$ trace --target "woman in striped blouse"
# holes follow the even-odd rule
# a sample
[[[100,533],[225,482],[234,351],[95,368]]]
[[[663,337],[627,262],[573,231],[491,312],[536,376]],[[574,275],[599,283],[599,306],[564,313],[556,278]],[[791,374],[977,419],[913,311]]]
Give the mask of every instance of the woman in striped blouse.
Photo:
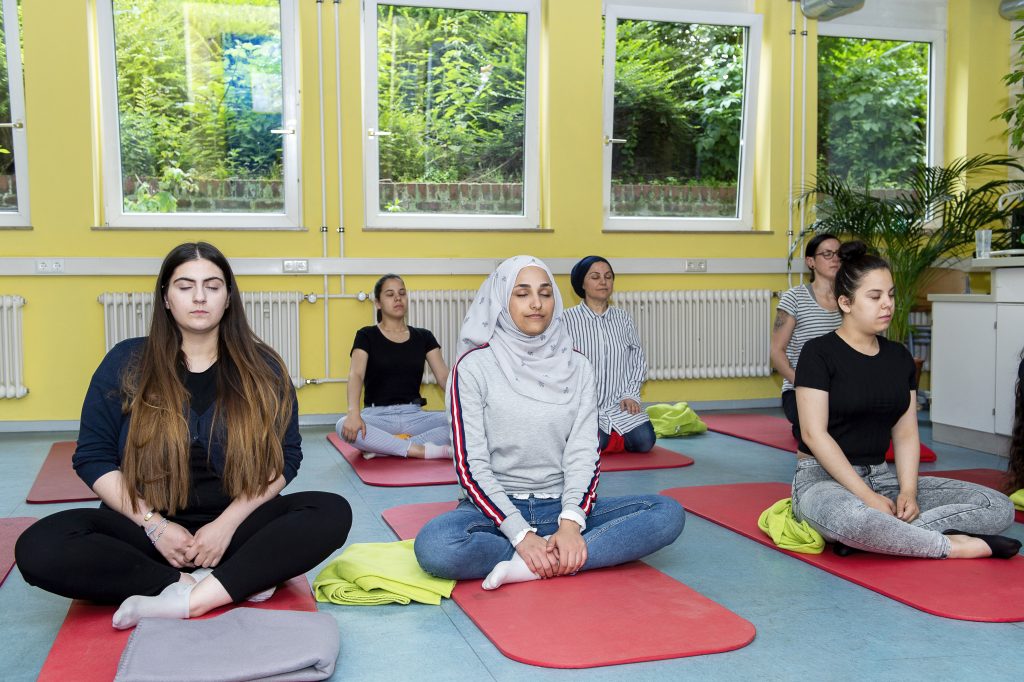
[[[774,367],[783,377],[782,394],[782,406],[786,417],[793,426],[793,434],[796,439],[801,439],[794,386],[796,368],[802,348],[808,340],[822,336],[837,329],[842,320],[834,291],[835,277],[840,265],[839,254],[840,241],[834,236],[823,232],[812,238],[805,247],[805,262],[810,274],[810,283],[794,287],[781,294],[771,338],[771,360]]]
[[[606,448],[613,432],[621,435],[625,450],[632,452],[648,452],[654,447],[656,438],[653,426],[640,404],[640,393],[648,368],[635,323],[626,310],[608,305],[614,286],[614,272],[609,262],[601,256],[589,256],[579,261],[572,269],[570,277],[573,289],[583,302],[565,311],[564,320],[576,349],[589,359],[595,371],[598,407],[599,444],[602,451]]]

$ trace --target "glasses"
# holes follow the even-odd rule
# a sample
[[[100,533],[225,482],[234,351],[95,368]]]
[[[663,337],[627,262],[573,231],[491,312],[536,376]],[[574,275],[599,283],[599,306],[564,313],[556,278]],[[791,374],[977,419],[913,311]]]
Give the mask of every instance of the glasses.
[[[839,253],[838,251],[827,250],[815,253],[815,257],[821,257],[827,260],[830,260],[838,257]]]

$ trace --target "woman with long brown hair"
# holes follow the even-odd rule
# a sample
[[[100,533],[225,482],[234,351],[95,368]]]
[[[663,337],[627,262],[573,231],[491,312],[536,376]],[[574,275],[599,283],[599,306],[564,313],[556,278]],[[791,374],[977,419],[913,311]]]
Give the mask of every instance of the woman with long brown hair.
[[[351,525],[351,508],[341,496],[317,491],[278,495],[295,476],[302,458],[295,393],[281,358],[250,330],[233,273],[224,255],[209,243],[180,244],[164,258],[155,288],[156,309],[148,337],[122,341],[107,354],[92,378],[83,406],[79,438],[73,461],[77,474],[101,497],[101,508],[67,510],[42,519],[25,532],[16,545],[17,562],[26,582],[67,597],[121,604],[112,621],[117,629],[132,627],[143,617],[189,618],[222,605],[268,594],[277,584],[314,567],[344,543]]]

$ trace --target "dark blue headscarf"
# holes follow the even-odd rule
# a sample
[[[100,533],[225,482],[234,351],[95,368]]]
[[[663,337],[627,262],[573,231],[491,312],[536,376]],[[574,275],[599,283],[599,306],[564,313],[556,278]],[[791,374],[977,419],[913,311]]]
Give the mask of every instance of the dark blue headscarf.
[[[591,255],[582,259],[573,266],[570,275],[570,280],[572,288],[581,299],[585,298],[585,294],[583,284],[585,278],[593,264],[600,262],[606,263],[612,271],[612,275],[614,279],[614,271],[610,263],[605,258],[595,255]]]

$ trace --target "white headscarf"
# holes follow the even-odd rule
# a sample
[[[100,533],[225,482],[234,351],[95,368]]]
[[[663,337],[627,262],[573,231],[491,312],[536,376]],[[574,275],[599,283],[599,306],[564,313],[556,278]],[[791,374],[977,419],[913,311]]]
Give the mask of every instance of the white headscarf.
[[[503,374],[517,393],[543,402],[563,404],[569,402],[576,393],[578,381],[571,368],[573,345],[562,319],[563,305],[559,290],[550,269],[539,259],[523,255],[507,259],[485,280],[466,314],[461,331],[458,352],[460,357],[467,351],[484,344],[489,344]],[[554,308],[550,324],[544,332],[536,336],[531,336],[519,330],[509,312],[509,303],[519,272],[530,265],[542,268],[547,274],[553,290]]]

